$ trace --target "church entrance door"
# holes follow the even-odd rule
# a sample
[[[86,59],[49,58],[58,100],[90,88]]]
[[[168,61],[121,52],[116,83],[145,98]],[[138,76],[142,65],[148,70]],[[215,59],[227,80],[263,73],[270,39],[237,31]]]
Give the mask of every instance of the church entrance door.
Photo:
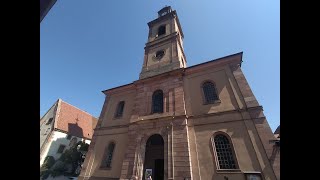
[[[164,142],[162,136],[158,134],[153,134],[155,135],[150,136],[146,144],[145,155],[143,180],[145,180],[147,175],[147,174],[151,174],[153,180],[164,180]]]

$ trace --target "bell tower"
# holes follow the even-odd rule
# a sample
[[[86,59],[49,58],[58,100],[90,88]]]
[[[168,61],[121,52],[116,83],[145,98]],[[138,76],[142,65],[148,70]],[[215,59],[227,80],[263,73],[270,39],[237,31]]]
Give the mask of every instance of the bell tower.
[[[158,18],[148,23],[149,29],[148,40],[145,46],[144,60],[141,73],[139,79],[143,79],[177,69],[186,67],[186,58],[184,53],[183,44],[183,40],[184,36],[181,27],[176,11],[172,10],[170,6],[167,6],[158,11]]]

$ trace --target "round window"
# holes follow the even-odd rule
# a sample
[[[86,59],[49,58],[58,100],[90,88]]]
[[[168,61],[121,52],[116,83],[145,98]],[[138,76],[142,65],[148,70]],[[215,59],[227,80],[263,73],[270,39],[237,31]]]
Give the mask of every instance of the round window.
[[[164,56],[165,53],[164,50],[159,50],[161,51],[157,51],[155,57],[155,58],[160,59]]]

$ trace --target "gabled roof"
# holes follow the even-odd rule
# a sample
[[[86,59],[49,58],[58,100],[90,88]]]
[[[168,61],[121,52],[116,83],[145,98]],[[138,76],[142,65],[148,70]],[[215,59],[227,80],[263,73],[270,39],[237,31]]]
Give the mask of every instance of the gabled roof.
[[[59,99],[59,102],[56,116],[55,121],[54,128],[67,133],[73,136],[82,137],[89,139],[92,139],[93,131],[98,120],[94,117],[88,113],[82,110]]]

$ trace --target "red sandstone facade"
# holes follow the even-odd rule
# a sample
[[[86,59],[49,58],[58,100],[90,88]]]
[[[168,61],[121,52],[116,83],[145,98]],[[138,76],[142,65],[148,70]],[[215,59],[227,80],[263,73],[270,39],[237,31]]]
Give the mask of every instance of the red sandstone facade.
[[[85,160],[79,179],[101,180],[106,179],[143,179],[146,167],[157,171],[158,165],[145,158],[147,152],[151,151],[147,145],[152,135],[160,135],[163,140],[163,152],[153,151],[153,157],[163,154],[163,176],[153,178],[181,180],[189,179],[198,180],[223,180],[230,179],[245,180],[251,175],[256,175],[258,179],[280,179],[280,151],[275,151],[275,145],[269,142],[275,138],[268,124],[262,108],[255,98],[241,70],[242,52],[186,68],[186,58],[183,52],[183,35],[177,15],[169,6],[160,11],[157,19],[148,23],[150,29],[148,41],[146,45],[144,62],[140,79],[129,84],[103,91],[107,96]],[[213,141],[214,134],[225,134],[229,139],[236,164],[236,169],[223,169],[219,168],[218,158]],[[214,82],[219,100],[214,103],[204,103],[204,96],[202,84],[207,81]],[[153,113],[152,105],[153,101],[153,93],[160,89],[163,93],[163,113]],[[102,165],[106,158],[106,150],[110,142],[116,143],[110,167],[104,169]],[[125,104],[121,118],[115,118],[116,107],[123,100]],[[167,29],[162,36],[158,35],[162,25]],[[157,54],[162,55],[158,60]],[[162,51],[166,53],[158,53]]]

